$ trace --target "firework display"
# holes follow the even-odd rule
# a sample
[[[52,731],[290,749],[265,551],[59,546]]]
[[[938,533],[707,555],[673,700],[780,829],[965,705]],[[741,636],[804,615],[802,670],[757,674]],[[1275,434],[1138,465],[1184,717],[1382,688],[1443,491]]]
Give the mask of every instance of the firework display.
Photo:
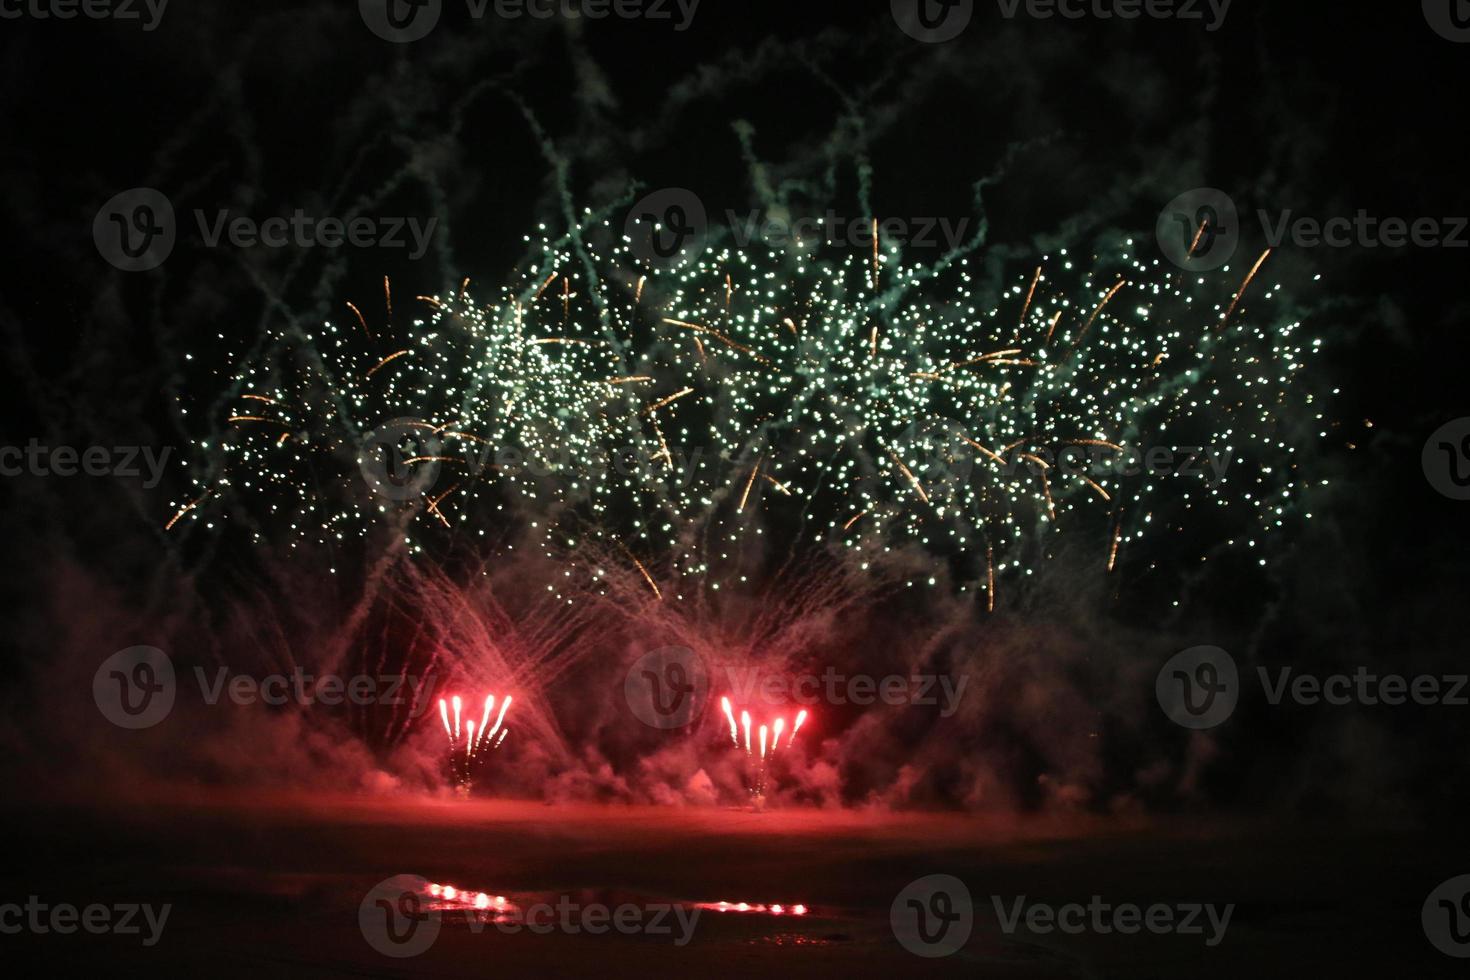
[[[738,728],[735,714],[729,697],[721,697],[721,709],[728,723],[731,742],[737,749],[743,747],[749,770],[748,789],[753,801],[760,805],[765,799],[767,768],[783,744],[789,749],[794,743],[809,714],[805,709],[797,714],[784,744],[781,739],[786,732],[786,718],[778,717],[771,722],[759,722],[756,728],[756,739],[752,741],[752,719],[748,710],[741,710]]]
[[[510,730],[502,726],[513,698],[505,696],[501,701],[494,723],[490,724],[490,716],[495,709],[496,699],[493,694],[486,696],[478,725],[473,718],[462,718],[463,704],[460,696],[439,700],[440,717],[448,740],[446,759],[451,780],[456,789],[466,793],[470,790],[476,770],[487,755],[499,748]]]
[[[1285,523],[1301,488],[1288,419],[1324,417],[1313,393],[1292,384],[1317,351],[1266,276],[1268,254],[1247,267],[1189,276],[1139,254],[1129,239],[1082,261],[1062,250],[997,287],[983,285],[982,267],[961,254],[929,265],[907,264],[896,246],[828,257],[761,245],[714,249],[663,267],[644,267],[623,242],[599,253],[546,239],[519,282],[485,303],[465,284],[449,295],[412,299],[426,313],[408,324],[399,298],[392,326],[374,325],[360,306],[303,337],[282,335],[273,349],[228,380],[239,398],[224,439],[204,446],[210,470],[175,519],[197,519],[223,498],[251,517],[257,538],[282,518],[293,536],[325,543],[364,533],[397,515],[414,550],[466,542],[492,552],[513,524],[561,560],[597,546],[640,573],[654,596],[678,599],[742,575],[740,556],[753,542],[780,551],[848,552],[865,566],[900,548],[919,546],[994,606],[1000,578],[1027,575],[1058,533],[1085,538],[1107,572],[1144,535],[1173,533],[1208,510],[1226,539],[1250,547]],[[357,476],[375,466],[393,472],[389,493],[374,493]],[[597,563],[587,562],[567,594],[599,589]]]

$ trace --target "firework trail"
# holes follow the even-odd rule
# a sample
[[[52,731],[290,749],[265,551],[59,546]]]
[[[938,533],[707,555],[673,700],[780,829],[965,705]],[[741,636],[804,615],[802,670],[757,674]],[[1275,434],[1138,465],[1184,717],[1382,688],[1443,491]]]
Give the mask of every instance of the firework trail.
[[[473,718],[462,719],[463,700],[457,695],[439,701],[439,714],[448,740],[447,767],[456,790],[467,794],[471,787],[475,771],[488,754],[499,748],[510,729],[502,727],[513,698],[507,694],[502,700],[493,726],[489,726],[489,718],[496,705],[496,697],[492,694],[486,696],[478,726]]]
[[[786,723],[785,717],[778,717],[772,722],[759,724],[756,741],[752,742],[752,721],[749,711],[741,710],[739,730],[729,696],[721,696],[721,709],[728,723],[731,742],[737,749],[743,747],[749,770],[748,789],[753,801],[759,806],[764,800],[768,767],[783,744],[789,749],[795,742],[798,733],[809,715],[805,709],[798,713],[785,744],[781,741]],[[738,733],[743,731],[743,744]]]

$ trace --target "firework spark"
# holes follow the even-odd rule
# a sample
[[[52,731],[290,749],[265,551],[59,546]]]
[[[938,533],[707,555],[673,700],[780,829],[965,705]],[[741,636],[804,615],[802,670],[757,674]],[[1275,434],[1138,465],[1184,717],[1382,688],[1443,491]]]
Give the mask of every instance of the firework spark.
[[[479,723],[472,718],[462,721],[463,699],[457,695],[439,701],[440,717],[448,740],[447,761],[451,779],[457,791],[468,795],[476,770],[486,755],[499,747],[508,732],[503,725],[513,697],[507,695],[502,699],[493,727],[488,722],[495,708],[496,696],[491,694],[485,697]]]

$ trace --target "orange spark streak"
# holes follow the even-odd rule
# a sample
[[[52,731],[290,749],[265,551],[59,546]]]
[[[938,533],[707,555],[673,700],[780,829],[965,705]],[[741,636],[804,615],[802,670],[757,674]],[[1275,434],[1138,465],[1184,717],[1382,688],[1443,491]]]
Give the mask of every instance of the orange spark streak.
[[[637,568],[646,582],[654,593],[657,599],[661,601],[662,595],[660,590],[642,562],[619,540],[618,545]]]
[[[638,382],[650,382],[655,379],[651,376],[623,376],[607,379],[604,383],[610,385],[619,385]]]
[[[993,548],[987,541],[987,612],[994,612],[996,583],[993,557]]]
[[[672,459],[670,451],[657,420],[657,416],[653,416],[651,420],[661,448],[660,453],[653,458],[658,459],[660,456],[665,460],[667,469],[672,470],[673,468]]]
[[[1063,310],[1058,310],[1051,322],[1044,341],[1044,346],[1050,343],[1055,330],[1059,323]]]
[[[1104,308],[1121,289],[1127,284],[1125,279],[1121,279],[1113,286],[1093,313],[1072,345],[1072,350],[1076,350],[1086,336],[1093,324]]]
[[[385,301],[388,321],[391,327],[392,317],[392,305],[391,286],[389,276],[384,276],[384,283]]]
[[[872,221],[873,255],[873,268],[872,287],[875,293],[878,289],[879,285],[880,262],[879,259],[879,223],[875,216]]]
[[[446,517],[439,508],[439,504],[459,487],[459,484],[455,484],[439,495],[429,499],[427,510],[434,515],[447,527],[452,526]]]
[[[650,414],[694,392],[694,387],[686,387],[678,392],[650,405],[645,407],[640,414]]]
[[[1028,291],[1018,323],[1017,332],[1016,336],[1019,338],[1020,330],[1024,326],[1029,309],[1042,273],[1042,267],[1038,266]]]
[[[241,396],[241,398],[255,400],[271,404],[280,404],[280,402],[262,395],[254,394],[245,394]]]
[[[889,450],[890,457],[896,465],[912,484],[919,496],[926,504],[930,502],[928,497],[922,486],[917,478],[898,456]]]
[[[403,349],[387,356],[365,375],[365,380],[370,378],[382,368],[391,362],[401,357],[411,353],[410,349]]]
[[[1004,460],[1001,456],[997,454],[978,442],[963,435],[961,437],[963,441],[982,452],[997,463],[1003,464]]]
[[[557,277],[560,274],[554,270],[541,285],[533,297],[533,303],[539,299],[545,290]]]
[[[367,325],[364,316],[356,305],[351,302],[347,302],[346,305],[355,315],[362,329],[367,336],[371,340],[375,339],[372,334]]]
[[[184,515],[196,507],[211,496],[214,491],[208,491],[205,494],[183,506],[168,522],[165,527],[165,531],[169,531]]]
[[[256,422],[283,425],[288,425],[288,423],[277,419],[273,419],[265,417],[248,415],[237,415],[228,417],[227,421],[232,423],[245,422]]]
[[[842,530],[845,532],[850,529],[853,525],[869,512],[869,510],[865,510],[856,514],[846,522]]]
[[[787,496],[791,496],[792,492],[788,487],[768,474],[761,474],[762,478],[773,485],[778,491]]]
[[[1108,565],[1108,571],[1112,572],[1115,568],[1117,556],[1121,539],[1121,518],[1115,526],[1115,527]]]
[[[1193,257],[1195,251],[1203,237],[1208,224],[1208,219],[1204,218],[1201,223],[1187,253],[1187,257]]]
[[[675,326],[711,336],[733,349],[749,354],[757,360],[769,366],[771,362],[767,359],[750,348],[733,340],[721,332],[705,326],[669,318],[663,318],[663,322]],[[703,349],[701,344],[701,353]]]
[[[751,472],[750,476],[744,489],[738,511],[743,512],[747,502],[752,487],[758,474],[763,461],[763,457],[761,457]]]
[[[1111,501],[1110,495],[1097,483],[1084,475],[1079,474],[1079,478],[1100,495],[1104,501]]]
[[[1223,329],[1235,311],[1246,290],[1271,253],[1272,249],[1268,247],[1258,259],[1240,287],[1222,320],[1218,329]]]

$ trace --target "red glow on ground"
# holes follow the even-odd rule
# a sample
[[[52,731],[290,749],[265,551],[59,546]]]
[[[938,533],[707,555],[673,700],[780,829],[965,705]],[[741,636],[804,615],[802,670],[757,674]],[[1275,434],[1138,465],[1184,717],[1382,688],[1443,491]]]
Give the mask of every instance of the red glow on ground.
[[[789,915],[802,916],[808,914],[808,908],[803,904],[790,905],[741,902],[735,903],[720,901],[712,903],[693,903],[693,907],[703,910],[727,913],[761,914],[775,916]]]

